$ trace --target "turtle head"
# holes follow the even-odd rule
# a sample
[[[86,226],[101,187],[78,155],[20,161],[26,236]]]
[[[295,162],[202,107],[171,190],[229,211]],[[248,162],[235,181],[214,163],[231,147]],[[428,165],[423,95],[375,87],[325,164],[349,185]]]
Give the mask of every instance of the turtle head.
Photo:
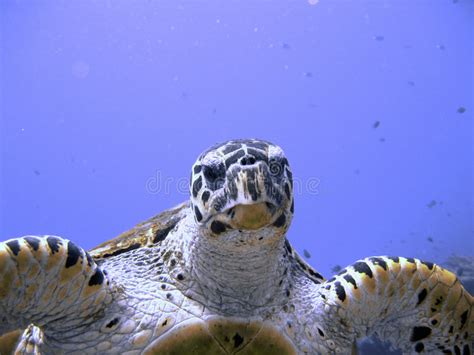
[[[194,214],[195,220],[200,227],[207,229],[215,236],[229,230],[246,231],[258,230],[267,227],[272,227],[285,232],[290,224],[293,213],[293,187],[292,174],[286,157],[280,147],[265,141],[250,139],[248,140],[234,140],[215,145],[200,155],[193,166],[190,183],[191,199],[191,204]]]

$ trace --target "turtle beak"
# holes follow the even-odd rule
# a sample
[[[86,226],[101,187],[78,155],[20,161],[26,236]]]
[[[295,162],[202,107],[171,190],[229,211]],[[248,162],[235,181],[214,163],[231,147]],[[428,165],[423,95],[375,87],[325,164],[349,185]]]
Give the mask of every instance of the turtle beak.
[[[215,193],[209,201],[209,218],[203,223],[210,224],[212,230],[216,235],[228,229],[241,230],[257,230],[272,225],[279,227],[287,226],[291,216],[286,213],[291,203],[284,191],[282,178],[271,174],[266,163],[258,162],[251,165],[243,166],[235,166],[227,171],[226,178],[221,190]]]
[[[256,230],[272,223],[276,209],[274,205],[268,202],[260,202],[262,203],[246,204],[238,204],[226,211],[225,215],[229,217],[227,222],[231,227],[235,229]]]

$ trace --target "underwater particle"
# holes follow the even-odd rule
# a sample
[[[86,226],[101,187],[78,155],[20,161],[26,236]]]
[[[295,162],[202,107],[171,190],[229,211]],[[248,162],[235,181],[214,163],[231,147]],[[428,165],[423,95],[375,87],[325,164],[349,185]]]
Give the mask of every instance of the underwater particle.
[[[341,271],[342,269],[342,267],[341,266],[337,264],[338,265],[333,266],[331,269],[332,272],[336,273]]]
[[[382,143],[386,141],[387,140],[383,137],[379,138],[379,141],[382,142]]]
[[[360,174],[360,169],[355,169],[354,172],[357,176],[358,175]]]
[[[373,128],[375,129],[379,127],[380,125],[380,121],[375,121],[373,124]]]
[[[290,50],[291,48],[291,47],[287,42],[286,44],[285,42],[281,44],[281,47],[286,50]]]
[[[461,108],[460,106],[457,110],[457,112],[461,114],[467,111],[466,110],[465,108],[461,106]]]
[[[37,176],[40,176],[41,174],[39,170],[34,170],[34,174]]]
[[[312,72],[305,72],[303,73],[306,78],[312,78],[313,76]]]
[[[447,48],[442,44],[438,44],[436,47],[440,50],[444,50]]]
[[[427,205],[428,208],[432,208],[437,205],[437,201],[435,200],[431,200],[433,201],[430,201]]]
[[[311,258],[311,254],[305,249],[303,249],[303,253],[306,259],[307,257],[307,259]]]
[[[433,243],[434,241],[432,237],[430,235],[428,238],[427,236],[427,241]]]
[[[409,86],[414,87],[415,86],[415,82],[413,81],[409,81],[407,82]]]
[[[377,41],[382,41],[384,40],[384,36],[380,35],[375,35],[373,38]]]
[[[86,78],[89,74],[90,70],[90,65],[85,62],[80,60],[75,62],[74,62],[72,66],[72,74],[77,78],[82,79]]]
[[[215,107],[214,109],[213,107],[212,114],[216,114],[217,113],[217,109]]]
[[[308,0],[308,4],[310,5],[314,5],[318,4],[319,0]]]

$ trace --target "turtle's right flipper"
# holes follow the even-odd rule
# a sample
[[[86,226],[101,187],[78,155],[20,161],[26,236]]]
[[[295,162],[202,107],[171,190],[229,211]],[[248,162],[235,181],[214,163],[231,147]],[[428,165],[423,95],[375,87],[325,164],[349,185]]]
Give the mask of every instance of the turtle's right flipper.
[[[33,236],[28,236],[21,238],[8,240],[0,243],[0,335],[12,330],[20,328],[24,329],[32,323],[44,330],[59,331],[66,328],[71,329],[78,325],[86,325],[88,319],[101,310],[112,298],[108,279],[106,274],[83,249],[68,240],[52,236],[37,237]]]

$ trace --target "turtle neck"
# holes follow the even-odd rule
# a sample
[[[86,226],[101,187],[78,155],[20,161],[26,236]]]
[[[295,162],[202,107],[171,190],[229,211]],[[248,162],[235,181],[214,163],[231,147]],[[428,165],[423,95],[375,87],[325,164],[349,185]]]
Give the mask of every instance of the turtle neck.
[[[213,235],[205,229],[196,226],[190,215],[183,223],[181,227],[183,231],[180,247],[183,251],[182,264],[170,274],[177,275],[178,285],[186,295],[195,300],[226,315],[241,315],[246,312],[253,315],[258,309],[284,304],[286,291],[288,287],[288,278],[284,276],[288,271],[289,262],[285,256],[284,244],[285,240],[283,232],[279,230],[277,236],[275,227],[267,227],[253,231],[245,231],[231,230],[217,236]],[[181,268],[186,277],[178,276]]]

